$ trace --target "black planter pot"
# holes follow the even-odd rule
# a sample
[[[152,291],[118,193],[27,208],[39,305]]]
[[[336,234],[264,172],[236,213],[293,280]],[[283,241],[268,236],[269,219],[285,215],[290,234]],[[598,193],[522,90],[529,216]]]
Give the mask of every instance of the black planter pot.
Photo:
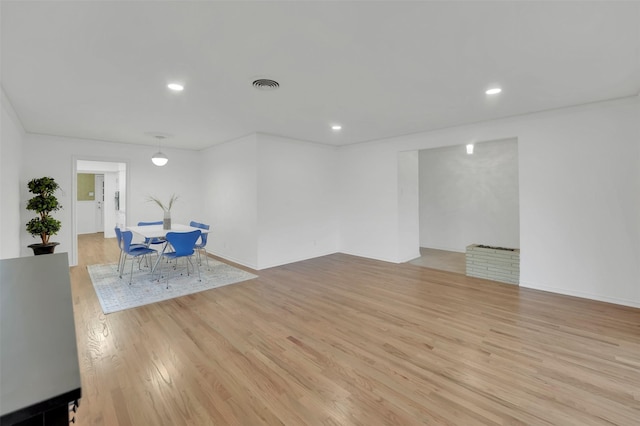
[[[54,253],[55,247],[61,243],[55,242],[49,242],[51,243],[44,244],[40,243],[32,244],[27,247],[31,248],[34,252],[34,255],[37,255],[50,254]]]

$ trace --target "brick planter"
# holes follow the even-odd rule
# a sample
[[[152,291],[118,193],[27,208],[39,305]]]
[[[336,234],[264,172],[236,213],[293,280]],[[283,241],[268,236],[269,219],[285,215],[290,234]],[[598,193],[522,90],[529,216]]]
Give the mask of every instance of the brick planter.
[[[472,244],[466,247],[466,275],[476,277],[512,284],[519,285],[520,259],[520,250]]]

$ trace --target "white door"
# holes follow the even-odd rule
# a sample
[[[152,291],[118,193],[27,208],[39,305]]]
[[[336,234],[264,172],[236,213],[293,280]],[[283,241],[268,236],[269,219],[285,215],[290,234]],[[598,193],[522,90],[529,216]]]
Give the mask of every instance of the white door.
[[[104,232],[104,175],[100,174],[96,174],[95,177],[95,232]]]

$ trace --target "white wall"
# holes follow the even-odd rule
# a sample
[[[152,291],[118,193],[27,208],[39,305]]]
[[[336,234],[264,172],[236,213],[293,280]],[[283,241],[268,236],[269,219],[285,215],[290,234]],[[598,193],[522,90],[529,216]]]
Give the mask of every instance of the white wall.
[[[329,146],[277,137],[258,133],[257,137],[258,157],[258,269],[262,269],[337,252],[338,236],[336,197],[336,149]]]
[[[400,262],[411,260],[420,256],[419,247],[420,222],[419,215],[419,155],[418,151],[398,152],[398,216],[399,220],[398,227],[399,240],[398,251],[398,258]]]
[[[640,307],[640,98],[625,99],[418,134],[371,143],[345,147],[340,153],[342,192],[341,251],[368,257],[398,262],[399,240],[393,230],[398,216],[397,159],[398,152],[464,144],[471,142],[517,138],[519,151],[521,282],[522,286],[608,301]]]
[[[21,230],[25,229],[26,222],[21,223],[21,212],[27,205],[22,202],[20,194],[20,170],[22,162],[22,143],[25,133],[21,124],[3,90],[0,88],[0,171],[0,258],[12,258],[20,256],[20,240]]]
[[[116,172],[120,171],[120,163],[109,162],[103,161],[95,161],[77,160],[77,173],[92,173],[97,171],[100,172],[108,172],[106,171]]]
[[[72,201],[74,182],[73,164],[76,159],[122,162],[128,165],[129,191],[127,195],[127,224],[132,224],[144,220],[162,220],[162,209],[147,201],[149,194],[167,200],[174,193],[180,196],[172,211],[172,220],[177,223],[187,222],[196,216],[203,214],[203,200],[201,196],[200,169],[200,156],[198,152],[175,149],[164,149],[169,158],[169,163],[163,167],[154,166],[149,158],[155,152],[153,147],[137,145],[103,142],[43,135],[27,134],[24,141],[24,152],[36,153],[24,161],[20,182],[22,205],[28,200],[27,181],[34,177],[49,176],[54,177],[61,187],[58,197],[63,207],[61,211],[54,213],[55,217],[62,221],[62,229],[52,240],[60,242],[57,252],[70,252],[70,264],[75,264],[75,241],[73,234]],[[26,246],[34,241],[26,231],[21,232],[21,256],[32,255]],[[30,214],[23,208],[21,221],[27,222]]]
[[[365,257],[395,262],[401,261],[398,253],[406,251],[399,248],[398,220],[399,222],[398,151],[394,145],[382,141],[363,144],[345,146],[338,152],[339,210],[340,241],[339,250],[344,253]],[[409,247],[407,251],[416,250]]]
[[[464,145],[431,149],[420,151],[420,243],[422,247],[464,252],[467,245],[475,243],[514,248],[519,248],[519,189],[517,140],[504,140],[476,143],[473,155],[467,154]]]
[[[203,179],[206,216],[202,221],[212,226],[207,249],[217,255],[255,269],[259,269],[333,253],[337,250],[338,235],[335,184],[336,150],[332,147],[262,134],[255,134],[204,150],[203,160],[207,163]]]
[[[256,269],[258,265],[257,232],[257,159],[256,134],[205,149],[200,155],[204,164],[202,180],[200,182],[201,195],[204,205],[203,214],[194,216],[193,220],[209,224],[212,228],[208,237],[207,251],[240,264]]]
[[[77,234],[82,234],[95,233],[96,226],[95,213],[95,201],[76,201],[76,223],[77,227],[76,230]]]
[[[521,192],[521,244],[526,268],[521,270],[521,283],[525,286],[626,304],[640,306],[640,104],[636,98],[634,103],[613,104],[579,110],[565,110],[529,121],[522,129],[523,138],[518,138],[521,152],[520,170]]]

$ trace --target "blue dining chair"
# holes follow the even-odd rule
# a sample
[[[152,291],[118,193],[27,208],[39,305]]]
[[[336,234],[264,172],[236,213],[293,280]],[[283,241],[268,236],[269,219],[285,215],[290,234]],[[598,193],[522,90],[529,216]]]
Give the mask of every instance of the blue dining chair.
[[[170,260],[176,260],[176,264],[172,268],[177,269],[177,259],[185,257],[187,272],[189,276],[189,264],[193,265],[191,258],[195,252],[195,244],[202,234],[200,230],[190,231],[192,232],[169,232],[165,235],[167,241],[174,250],[171,252],[164,252],[160,255]],[[159,281],[162,276],[164,266],[162,264],[158,281]],[[200,270],[196,262],[198,273],[198,278],[201,282]],[[167,274],[167,290],[169,285],[169,274]]]
[[[121,231],[123,252],[124,254],[124,258],[122,264],[122,268],[120,272],[120,278],[122,278],[122,274],[126,260],[127,256],[130,256],[135,259],[141,256],[146,256],[152,253],[157,253],[157,251],[146,246],[138,247],[132,244],[133,235],[131,231]],[[133,258],[131,264],[130,279],[129,284],[131,285],[132,281],[133,265]],[[139,269],[140,267],[140,261],[139,263]]]
[[[152,244],[163,244],[167,241],[162,237],[156,237],[152,238],[145,238],[144,245],[149,246]],[[137,226],[146,226],[159,225],[163,225],[163,221],[155,221],[153,222],[139,222],[138,221]]]
[[[207,265],[207,269],[209,269],[208,260],[208,256],[205,247],[207,243],[207,239],[208,233],[202,233],[200,240],[194,247],[198,254],[198,261],[201,266],[201,251],[204,251],[204,255],[206,260]],[[191,221],[190,224],[191,227],[199,228],[207,231],[210,229],[210,225],[207,225],[199,222]]]
[[[116,226],[115,228],[115,232],[117,240],[117,242],[120,252],[117,271],[120,273],[120,269],[124,266],[123,261],[124,257],[123,244],[122,236],[121,232],[122,232],[120,228]],[[147,246],[143,244],[131,244],[131,248],[143,248]]]

